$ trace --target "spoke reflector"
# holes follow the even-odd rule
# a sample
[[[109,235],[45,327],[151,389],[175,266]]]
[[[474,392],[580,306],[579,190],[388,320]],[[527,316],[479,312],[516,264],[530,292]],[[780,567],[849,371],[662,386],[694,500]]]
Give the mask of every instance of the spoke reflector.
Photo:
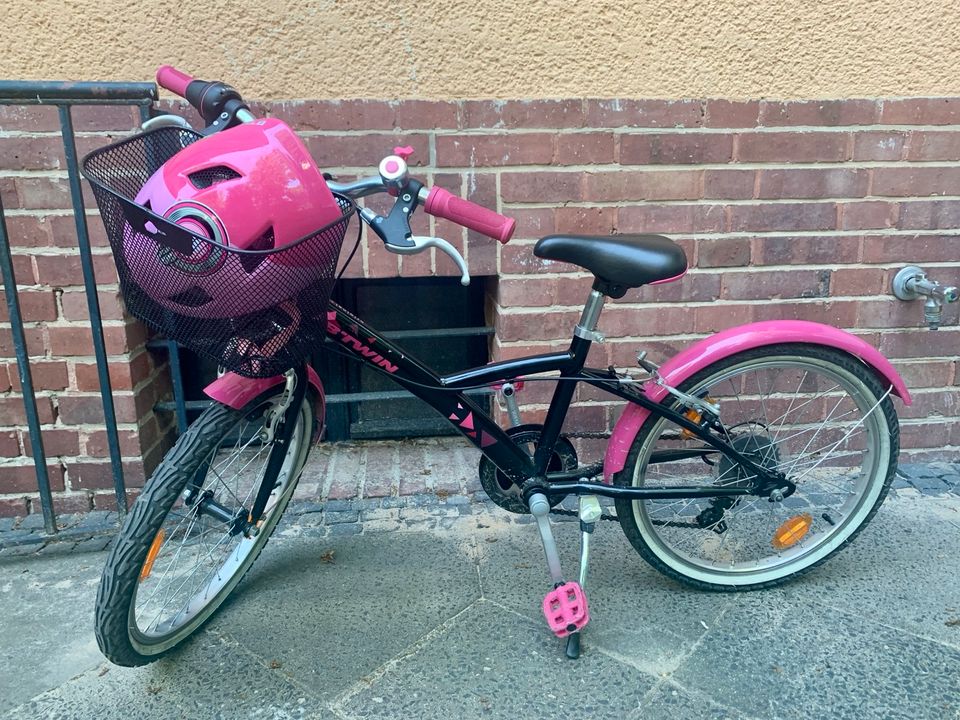
[[[165,531],[160,528],[151,545],[144,563],[138,580],[142,582],[150,576],[154,563],[162,545],[165,535]]]
[[[804,513],[790,518],[786,521],[777,529],[771,542],[772,546],[777,550],[783,550],[792,546],[801,540],[805,536],[812,526],[813,519],[810,514]]]

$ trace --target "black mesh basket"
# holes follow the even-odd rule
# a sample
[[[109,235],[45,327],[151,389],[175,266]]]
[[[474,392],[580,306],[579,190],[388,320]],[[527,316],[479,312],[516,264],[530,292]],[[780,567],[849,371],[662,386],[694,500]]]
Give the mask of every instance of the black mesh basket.
[[[326,313],[342,242],[355,207],[351,200],[335,194],[342,217],[297,242],[272,250],[272,235],[268,232],[257,244],[262,250],[239,250],[192,233],[182,225],[169,222],[133,201],[145,183],[166,160],[203,136],[188,129],[166,127],[145,133],[92,152],[83,159],[83,172],[92,185],[117,266],[122,294],[131,313],[169,338],[235,372],[248,377],[270,377],[303,362],[322,342],[326,333]],[[214,172],[201,180],[211,184],[221,180]]]

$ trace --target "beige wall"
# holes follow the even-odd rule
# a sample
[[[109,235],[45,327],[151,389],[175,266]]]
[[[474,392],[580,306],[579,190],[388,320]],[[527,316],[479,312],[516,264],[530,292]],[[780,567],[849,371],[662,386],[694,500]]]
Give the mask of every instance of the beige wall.
[[[156,65],[171,62],[203,77],[229,80],[250,97],[274,98],[401,97],[444,98],[479,97],[832,97],[960,94],[960,3],[950,0],[662,0],[655,2],[588,0],[417,0],[258,0],[174,0],[170,2],[14,0],[5,4],[1,29],[0,77],[14,79],[78,79],[149,80]]]

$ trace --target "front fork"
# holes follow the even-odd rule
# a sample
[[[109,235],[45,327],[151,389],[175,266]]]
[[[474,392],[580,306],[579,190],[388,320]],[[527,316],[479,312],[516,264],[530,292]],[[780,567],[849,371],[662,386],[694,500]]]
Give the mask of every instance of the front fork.
[[[278,405],[269,410],[269,416],[265,418],[261,441],[265,443],[273,443],[264,473],[252,508],[241,507],[233,511],[215,500],[212,490],[203,491],[202,487],[208,468],[201,466],[184,494],[184,502],[199,514],[204,514],[222,523],[231,525],[231,535],[243,534],[248,537],[257,533],[258,524],[276,485],[273,479],[278,477],[296,428],[298,416],[309,384],[306,365],[284,372],[285,386]]]

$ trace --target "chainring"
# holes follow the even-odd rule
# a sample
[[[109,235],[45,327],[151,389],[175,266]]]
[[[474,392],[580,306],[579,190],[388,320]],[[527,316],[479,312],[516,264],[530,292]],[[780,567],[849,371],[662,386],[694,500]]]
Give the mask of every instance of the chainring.
[[[500,507],[510,512],[521,514],[529,514],[529,509],[521,494],[520,489],[484,455],[479,462],[479,477],[481,485],[488,496]],[[557,441],[547,469],[550,472],[574,470],[578,465],[578,458],[574,447],[568,438],[561,436]],[[536,446],[542,430],[542,424],[525,424],[510,428],[505,431],[509,437],[522,446],[526,445],[531,453],[535,452]],[[550,501],[551,507],[560,503],[564,497],[558,497]]]

